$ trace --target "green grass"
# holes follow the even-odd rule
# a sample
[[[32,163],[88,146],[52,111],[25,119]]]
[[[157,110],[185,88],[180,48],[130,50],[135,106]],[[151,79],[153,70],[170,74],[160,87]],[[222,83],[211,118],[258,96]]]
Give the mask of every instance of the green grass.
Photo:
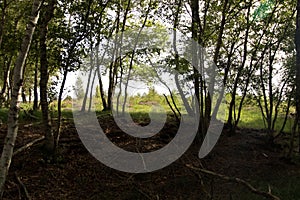
[[[36,111],[32,111],[32,104],[28,103],[21,103],[20,106],[19,119],[22,124],[22,122],[33,121],[38,121],[42,119],[42,113],[40,109]],[[72,104],[70,103],[67,104],[69,105],[64,105],[63,103],[62,110],[62,117],[65,118],[73,118],[72,108]],[[0,119],[3,123],[7,123],[9,108],[0,108]],[[56,118],[58,117],[57,107],[56,103],[52,103],[49,107],[51,117]],[[26,115],[26,112],[28,112],[30,111],[32,115],[36,117],[38,119],[33,119],[30,116]]]
[[[238,126],[242,128],[246,128],[265,129],[266,126],[262,117],[261,112],[258,106],[253,102],[255,100],[247,100],[248,104],[244,106],[241,114],[241,118]],[[145,121],[145,119],[150,118],[148,114],[151,110],[152,104],[148,105],[144,103],[140,104],[139,102],[146,102],[141,98],[139,99],[131,99],[130,104],[129,111],[133,117],[135,121],[141,118],[141,121]],[[73,118],[72,109],[72,100],[62,101],[62,114],[63,118]],[[28,104],[21,103],[20,120],[26,122],[27,118],[24,111],[28,111],[32,108],[32,104],[26,103]],[[275,125],[275,131],[279,132],[282,126],[285,116],[283,111],[281,111],[278,116],[277,121]],[[168,114],[173,113],[162,96],[161,99],[155,99],[155,101],[163,107]],[[51,116],[55,118],[57,117],[57,102],[54,102],[49,105]],[[0,108],[0,119],[5,123],[7,120],[8,108]],[[102,108],[101,103],[99,99],[94,101],[97,114],[101,113]],[[284,130],[286,132],[290,132],[293,122],[289,117]],[[226,120],[228,115],[228,105],[222,105],[222,109],[226,111],[226,114],[224,118],[222,118]],[[33,112],[33,115],[41,119],[42,114],[40,110]],[[181,110],[182,106],[179,102],[179,109]],[[183,115],[187,112],[181,111]],[[119,111],[123,108],[120,106]],[[154,100],[150,101],[154,103]]]
[[[31,119],[32,121],[32,119],[28,117],[29,116],[24,113],[27,112],[33,107],[29,104],[24,104],[23,102],[20,106],[19,119],[22,123],[22,121],[27,121]],[[0,111],[0,119],[1,119],[3,123],[7,123],[9,108],[1,108]],[[36,111],[32,113],[33,115],[39,119],[41,119],[41,111]]]
[[[262,115],[260,110],[258,106],[254,105],[245,105],[243,108],[241,115],[241,118],[238,125],[239,127],[244,128],[264,129],[267,128],[262,117]],[[151,106],[147,105],[133,105],[129,110],[133,113],[149,113],[151,109]],[[277,118],[277,120],[275,126],[275,131],[278,132],[281,130],[284,121],[285,115],[285,113],[281,112],[280,112]],[[290,117],[288,120],[284,129],[285,132],[291,132],[293,121]],[[171,110],[168,106],[164,105],[164,109],[170,114]],[[227,120],[228,114],[228,109],[226,109],[226,114],[222,118],[226,120]]]
[[[0,118],[3,123],[6,123],[7,122],[8,110],[7,108],[1,108],[0,111]]]
[[[243,109],[241,114],[241,118],[239,123],[239,127],[248,128],[263,129],[267,128],[262,117],[261,111],[260,110],[258,106],[249,106],[245,105]],[[279,113],[275,126],[275,131],[278,132],[280,131],[284,121],[284,117],[285,117],[284,113]],[[291,132],[291,128],[293,123],[293,120],[290,118],[289,117],[284,130],[286,132]]]
[[[240,127],[255,128],[265,128],[265,127],[260,111],[253,106],[249,107],[245,107],[242,112],[241,114],[241,118],[239,124]]]

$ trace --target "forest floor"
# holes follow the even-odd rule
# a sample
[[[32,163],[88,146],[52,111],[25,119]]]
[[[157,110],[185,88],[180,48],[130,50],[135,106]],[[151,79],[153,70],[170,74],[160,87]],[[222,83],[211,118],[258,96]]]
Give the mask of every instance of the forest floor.
[[[55,163],[49,163],[43,159],[40,142],[16,155],[13,159],[3,197],[5,199],[26,199],[23,184],[26,188],[31,199],[119,199],[125,200],[138,199],[158,200],[171,199],[229,199],[265,199],[257,195],[252,194],[245,188],[238,184],[222,180],[190,169],[186,165],[203,168],[225,175],[244,179],[260,190],[267,191],[271,189],[273,194],[278,196],[282,199],[300,200],[300,169],[299,164],[286,162],[282,157],[282,150],[276,147],[269,147],[266,143],[266,135],[263,130],[245,129],[239,129],[235,135],[229,137],[225,130],[212,152],[205,158],[200,160],[198,156],[199,146],[194,145],[177,161],[161,170],[145,174],[133,174],[117,171],[104,165],[94,158],[86,149],[80,140],[74,124],[69,121],[64,121],[59,153]],[[112,141],[125,149],[129,149],[135,146],[135,140],[127,136],[116,126],[111,117],[103,115],[99,120],[102,127]],[[158,135],[143,142],[143,147],[147,150],[164,146],[177,131],[177,126],[169,122]],[[15,150],[42,135],[39,123],[28,127],[25,122],[20,127]],[[0,130],[0,144],[1,150],[3,145],[3,139],[6,133],[6,128],[3,124]],[[22,184],[17,180],[17,176],[21,180]]]

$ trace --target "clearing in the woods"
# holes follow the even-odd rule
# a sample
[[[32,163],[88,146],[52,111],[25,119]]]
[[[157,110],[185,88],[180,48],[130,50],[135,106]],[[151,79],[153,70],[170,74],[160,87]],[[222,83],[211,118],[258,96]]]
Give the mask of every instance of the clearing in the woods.
[[[284,158],[284,138],[280,138],[275,146],[271,147],[267,143],[266,133],[261,129],[238,129],[235,135],[228,136],[226,126],[216,146],[208,156],[201,160],[197,157],[200,146],[194,145],[176,162],[165,168],[148,174],[132,174],[120,172],[103,165],[90,154],[83,145],[71,119],[64,121],[59,151],[54,163],[49,163],[44,159],[39,142],[14,156],[6,187],[3,199],[21,199],[26,198],[26,193],[33,199],[136,199],[239,199],[248,200],[263,199],[263,197],[252,193],[240,184],[223,180],[213,176],[193,170],[189,166],[202,168],[231,177],[238,177],[248,182],[257,189],[267,192],[271,190],[272,194],[286,200],[300,199],[300,170],[296,160],[288,163]],[[116,125],[109,113],[99,115],[99,122],[112,142],[125,149],[135,151],[136,147],[136,140],[123,133]],[[168,143],[177,131],[176,122],[169,119],[163,130],[157,135],[149,139],[143,140],[141,150],[145,152],[160,148]],[[28,125],[28,121],[21,124],[15,150],[19,148],[42,135],[39,122]],[[2,143],[6,132],[6,125],[2,124],[0,131],[0,140]]]

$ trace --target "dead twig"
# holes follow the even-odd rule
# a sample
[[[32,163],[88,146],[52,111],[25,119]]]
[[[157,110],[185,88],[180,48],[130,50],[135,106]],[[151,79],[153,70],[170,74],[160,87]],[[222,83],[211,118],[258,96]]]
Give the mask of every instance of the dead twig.
[[[30,147],[36,143],[44,139],[44,136],[42,136],[38,138],[29,143],[18,149],[13,153],[13,157],[14,156],[21,152]]]
[[[185,165],[185,166],[193,170],[199,171],[199,172],[213,176],[231,182],[239,183],[240,184],[247,188],[248,190],[255,194],[260,195],[269,199],[274,200],[280,200],[280,198],[272,194],[271,191],[270,186],[268,192],[261,191],[253,187],[251,184],[244,180],[239,178],[231,177],[216,173],[215,172],[203,169],[194,167],[188,164]]]
[[[42,122],[39,122],[35,123],[27,124],[22,127],[27,128],[37,125],[42,124]]]
[[[20,184],[24,191],[25,195],[28,200],[31,200],[31,198],[26,187],[18,176],[16,172],[15,171],[15,176],[19,184]]]

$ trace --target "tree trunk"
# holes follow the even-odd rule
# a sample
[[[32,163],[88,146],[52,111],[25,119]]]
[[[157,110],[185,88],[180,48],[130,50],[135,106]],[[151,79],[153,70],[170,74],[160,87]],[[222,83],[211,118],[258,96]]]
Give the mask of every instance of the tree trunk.
[[[61,124],[62,112],[61,107],[62,97],[66,81],[68,73],[68,70],[64,70],[63,77],[59,93],[58,100],[58,114],[57,127],[56,134],[55,145],[55,149],[57,149],[59,142],[61,131]]]
[[[31,105],[32,99],[32,93],[31,89],[28,89],[28,96],[29,100],[28,98],[29,101],[28,101]]]
[[[119,90],[120,90],[117,97],[116,107],[116,111],[118,115],[119,113],[119,105],[120,99],[122,92],[123,73],[123,71],[122,60],[120,57],[119,61],[120,73]],[[120,47],[120,56],[122,56],[122,50],[123,40],[123,36],[125,29],[126,22],[128,13],[130,8],[131,0],[128,0],[128,1],[124,16],[121,30]],[[123,113],[124,115],[124,111],[126,102],[126,98],[125,98],[123,106]],[[127,92],[125,89],[125,94],[127,94]]]
[[[182,4],[182,2],[183,1],[179,0],[177,4],[177,9],[175,14],[174,21],[173,30],[174,28],[173,35],[173,48],[175,55],[175,68],[178,72],[180,70],[179,67],[180,67],[178,49],[177,51],[177,46],[176,42],[177,38],[177,33],[176,31],[178,27],[179,23],[179,16]],[[179,74],[175,74],[175,83],[178,91],[183,103],[186,110],[189,116],[193,116],[194,114],[194,113],[191,107],[188,102],[187,98],[186,98],[182,89],[179,82],[178,75]],[[166,83],[165,83],[159,78],[162,83],[167,87],[170,93],[171,96],[172,94],[172,93],[170,89]],[[157,74],[157,77],[159,77],[159,74]],[[180,113],[179,111],[178,113]]]
[[[101,63],[99,61],[99,46],[97,46],[96,51],[96,61],[97,71],[99,86],[100,93],[103,109],[104,111],[108,110],[106,101],[105,96],[103,85],[101,72],[100,71],[100,65]]]
[[[35,69],[34,76],[34,98],[33,109],[35,112],[38,108],[38,66],[39,62],[38,61],[38,57],[37,57]]]
[[[215,80],[216,76],[214,72],[217,71],[216,66],[218,62],[221,48],[223,41],[224,29],[225,31],[226,18],[227,10],[230,8],[227,8],[228,2],[230,0],[225,0],[222,11],[222,18],[219,32],[218,37],[217,43],[214,54],[214,58],[213,60],[215,65],[213,65],[213,72],[210,78],[210,83],[209,81],[210,87],[210,91],[214,93],[210,94],[208,94],[206,105],[206,111],[205,113],[206,117],[205,117],[208,121],[209,124],[210,122],[212,108],[212,104],[214,95],[215,85]],[[212,116],[215,120],[219,109],[220,104],[216,104],[216,106],[213,111]],[[221,96],[222,97],[224,93],[219,95]]]
[[[19,97],[19,93],[22,87],[23,81],[23,73],[25,65],[26,58],[27,58],[31,43],[33,34],[39,17],[39,13],[42,2],[42,0],[35,0],[33,4],[31,13],[30,17],[22,43],[21,48],[15,66],[14,73],[14,77],[12,98],[10,104],[10,108],[8,116],[8,128],[0,161],[0,194],[2,197],[5,182],[11,162],[13,151],[18,130],[19,105],[18,99]]]
[[[276,96],[275,96],[274,92],[273,83],[273,77],[275,76],[274,71],[274,63],[276,54],[279,52],[281,44],[283,40],[286,36],[288,28],[292,25],[291,24],[287,24],[280,36],[279,34],[278,37],[278,42],[277,40],[275,44],[273,42],[272,46],[273,48],[268,49],[268,63],[267,70],[266,83],[264,83],[264,80],[266,72],[263,70],[264,66],[263,63],[260,67],[260,76],[261,88],[263,95],[263,100],[267,124],[267,129],[270,143],[272,144],[275,136],[274,134],[275,130],[274,129],[277,118],[278,112],[278,108],[280,104],[283,90],[285,86],[286,82],[286,80],[283,84],[283,85]],[[275,99],[278,101],[277,105],[274,105]],[[294,12],[293,15],[291,16],[294,16]],[[270,45],[265,45],[268,46]]]
[[[236,45],[236,41],[233,41],[232,45],[231,43],[230,51],[228,55],[226,65],[224,69],[223,85],[224,87],[223,87],[217,100],[216,106],[213,112],[212,116],[217,116],[217,112],[218,112],[225,92],[225,85],[227,84],[228,80],[229,73],[230,69],[230,67],[232,64],[232,58],[234,54],[234,50]]]
[[[248,41],[251,23],[250,22],[250,7],[249,5],[246,18],[247,28],[245,31],[244,45],[243,48],[243,59],[242,63],[238,69],[238,72],[235,78],[235,80],[233,88],[231,95],[231,99],[229,108],[228,123],[230,130],[230,134],[234,134],[237,124],[236,126],[236,121],[237,120],[233,119],[233,111],[235,111],[236,100],[236,96],[239,82],[240,81],[240,77],[242,74],[242,72],[246,63],[248,52]]]
[[[7,64],[5,63],[4,62],[5,70],[4,68],[3,84],[0,94],[0,107],[2,106],[3,102],[4,102],[8,100],[7,96],[5,99],[5,94],[8,88],[9,78],[8,78],[9,76],[10,68],[12,61],[13,56],[11,55],[9,59]]]
[[[151,4],[152,4],[151,0],[150,0],[148,9],[147,10],[145,16],[145,18],[141,27],[136,38],[135,37],[135,42],[133,51],[131,55],[130,61],[128,74],[125,86],[124,103],[123,101],[122,111],[122,115],[126,114],[125,113],[125,108],[127,101],[128,95],[128,91],[127,93],[130,78],[133,67],[133,62],[135,54],[135,53],[141,33],[145,26],[148,18],[149,13],[151,9]],[[130,0],[128,3],[128,7],[129,9]],[[126,19],[124,18],[124,25],[126,21],[125,21]],[[120,84],[122,84],[121,82]],[[126,12],[127,14],[127,11]]]
[[[294,85],[288,97],[288,101],[287,106],[285,113],[285,117],[283,123],[283,124],[279,133],[278,136],[283,133],[284,133],[284,131],[288,118],[290,112],[291,102],[292,104],[293,95],[295,90],[295,86]]]
[[[21,91],[23,92],[21,92],[22,100],[23,103],[27,103],[26,95],[25,90],[23,87]]]
[[[63,77],[58,98],[58,117],[56,131],[54,150],[55,151],[58,147],[61,131],[61,127],[62,109],[61,110],[62,97],[63,93],[67,77],[68,73],[73,70],[71,68],[70,70],[71,55],[73,54],[77,44],[84,39],[86,35],[84,35],[88,32],[87,29],[87,19],[90,14],[91,6],[91,5],[93,1],[91,0],[88,2],[88,6],[86,14],[85,14],[83,31],[81,31],[85,34],[81,34],[79,37],[74,40],[71,46],[68,50],[68,56],[66,61],[66,65],[63,68]]]
[[[300,0],[298,0],[297,3],[297,13],[296,32],[295,38],[296,48],[296,110],[297,114],[296,115],[298,126],[299,144],[299,153],[300,151]]]
[[[109,67],[109,86],[107,96],[108,94],[107,101],[107,108],[108,110],[112,110],[112,106],[113,90],[114,86],[112,85],[114,85],[113,70],[114,61],[113,60]]]
[[[49,115],[48,101],[47,86],[49,77],[48,70],[47,47],[46,40],[47,42],[48,25],[53,16],[56,0],[51,0],[50,4],[46,7],[45,8],[45,14],[41,17],[40,34],[40,67],[41,65],[40,72],[40,100],[42,109],[42,113],[43,129],[45,135],[44,150],[45,156],[49,156],[54,154],[54,148],[55,150],[54,141],[54,137],[53,132],[51,128],[51,123]]]
[[[118,37],[120,22],[120,4],[118,10],[117,14],[117,18],[116,35],[117,35],[114,42],[115,44],[113,51],[113,55],[111,61],[111,63],[109,67],[109,84],[107,102],[107,108],[108,110],[112,110],[112,101],[115,88],[116,83],[115,80],[118,67],[116,60],[116,58],[118,54],[117,45],[118,41]]]
[[[199,104],[200,108],[195,106],[196,116],[200,116],[199,129],[197,136],[197,141],[200,142],[204,138],[204,134],[206,133],[205,123],[203,119],[204,119],[204,108],[203,93],[202,89],[204,88],[203,85],[203,80],[201,76],[202,62],[202,55],[198,55],[203,53],[200,51],[202,50],[198,51],[198,48],[194,42],[192,45],[192,60],[194,81],[194,85],[195,95],[196,99]],[[192,16],[192,38],[196,41],[197,41],[199,45],[202,45],[201,37],[202,33],[202,31],[199,13],[199,1],[197,0],[192,0],[191,2]],[[200,58],[200,64],[199,61],[199,56]],[[200,65],[201,67],[197,67]]]
[[[6,10],[8,6],[7,1],[8,0],[4,0],[1,7],[2,11],[1,17],[0,30],[0,50],[2,47],[2,45],[4,33],[5,26],[6,16]]]
[[[95,82],[96,76],[96,72],[95,70],[93,77],[90,89],[90,96],[89,103],[88,112],[90,112],[92,108],[93,98],[93,94]]]
[[[88,80],[85,93],[81,109],[82,112],[86,111],[86,105],[89,91],[90,87],[92,74],[94,66],[93,61],[94,63],[92,56],[93,58],[92,51],[90,57],[91,60],[91,64],[89,72]]]

